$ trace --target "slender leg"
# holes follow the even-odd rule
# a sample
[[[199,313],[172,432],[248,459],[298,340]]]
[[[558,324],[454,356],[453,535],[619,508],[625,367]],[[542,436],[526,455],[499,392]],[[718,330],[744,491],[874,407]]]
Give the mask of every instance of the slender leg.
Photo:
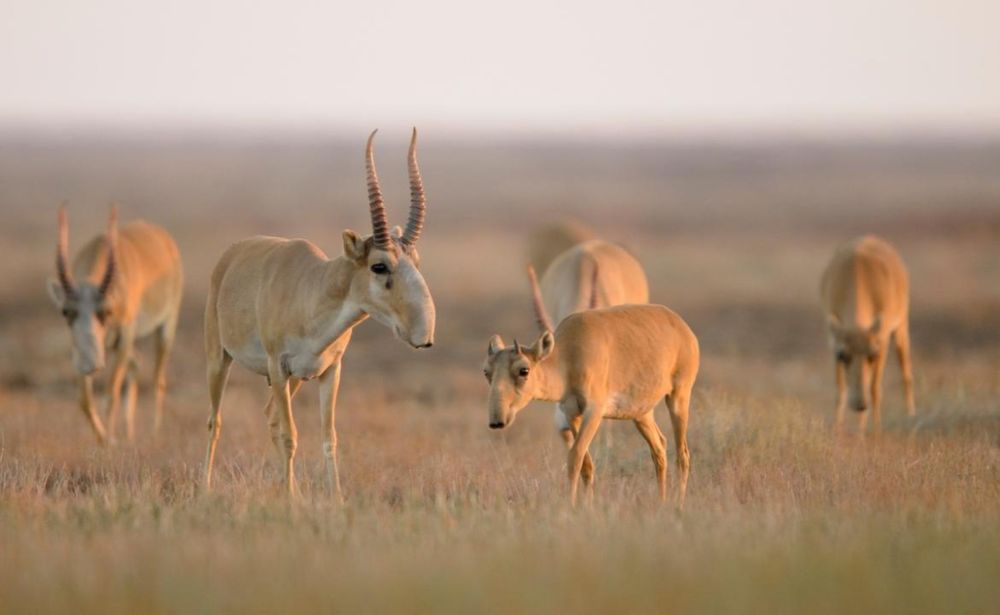
[[[232,360],[231,356],[220,348],[218,358],[209,357],[208,372],[208,379],[211,407],[211,412],[208,424],[210,435],[206,456],[203,487],[205,491],[210,490],[212,470],[216,449],[221,432],[221,404]]]
[[[80,377],[80,394],[79,403],[82,411],[88,419],[100,445],[105,445],[108,443],[105,427],[94,406],[93,393],[92,377],[88,375]]]
[[[655,468],[661,502],[667,500],[667,472],[666,449],[663,436],[656,423],[654,414],[652,410],[634,422],[643,437],[648,443]]]
[[[585,453],[580,475],[587,492],[588,497],[592,498],[594,493],[595,473],[595,465],[588,449]],[[569,422],[570,426],[569,434],[572,439],[567,443],[570,450],[577,437],[581,427],[582,420],[582,416],[576,416]]]
[[[557,404],[555,415],[555,420],[558,431],[568,450],[572,447],[581,424],[581,418],[579,415],[570,421],[566,416],[561,407]],[[588,450],[585,456],[581,472],[581,476],[585,486],[588,490],[588,495],[592,498],[594,490],[595,468],[591,455]]]
[[[138,392],[139,368],[137,361],[133,358],[130,359],[124,386],[125,410],[124,414],[125,418],[127,440],[131,443],[135,443],[135,418],[136,404]]]
[[[335,421],[336,407],[341,371],[341,361],[337,360],[321,375],[319,391],[321,428],[323,436],[323,451],[325,458],[327,486],[328,493],[335,496],[338,501],[343,501],[337,458],[337,437]]]
[[[279,415],[275,410],[276,405],[274,395],[270,394],[265,410],[265,414],[267,418],[272,442],[282,463],[284,462],[284,448],[282,442],[281,420]],[[289,390],[290,396],[293,400],[303,382],[301,379],[293,378],[289,378]]]
[[[835,363],[835,374],[837,390],[837,398],[834,425],[834,431],[838,433],[842,430],[847,403],[846,365],[838,359]]]
[[[134,331],[130,328],[123,327],[119,334],[119,338],[114,353],[113,364],[108,382],[107,397],[107,430],[109,442],[114,443],[116,439],[117,418],[120,407],[122,388],[129,365],[133,348],[134,336]]]
[[[176,319],[160,326],[155,335],[154,397],[154,435],[158,434],[161,426],[166,388],[166,374],[167,362],[172,349],[176,327]]]
[[[294,496],[296,492],[296,486],[294,472],[294,458],[297,446],[297,431],[292,413],[291,394],[288,377],[284,372],[280,360],[272,359],[269,363],[269,373],[271,381],[272,394],[276,403],[274,412],[278,415],[281,428],[285,467],[285,486],[289,496]]]
[[[882,388],[882,381],[888,354],[887,348],[882,348],[875,360],[874,368],[872,373],[871,390],[872,408],[874,425],[873,427],[876,434],[881,432],[881,410]]]
[[[597,432],[602,419],[603,404],[599,405],[591,404],[583,414],[579,430],[575,442],[569,451],[568,460],[568,471],[570,483],[570,497],[572,506],[576,506],[578,485],[581,474],[583,464],[587,454],[589,446]]]
[[[675,393],[666,397],[666,401],[674,433],[676,449],[676,462],[679,472],[677,509],[683,510],[690,467],[690,453],[688,448],[686,435],[689,415],[689,406],[692,382],[685,387],[678,386]]]
[[[908,326],[908,322],[904,322],[895,332],[894,337],[895,346],[902,373],[904,394],[908,416],[913,417],[916,413],[913,389],[913,381],[911,355],[911,349]]]

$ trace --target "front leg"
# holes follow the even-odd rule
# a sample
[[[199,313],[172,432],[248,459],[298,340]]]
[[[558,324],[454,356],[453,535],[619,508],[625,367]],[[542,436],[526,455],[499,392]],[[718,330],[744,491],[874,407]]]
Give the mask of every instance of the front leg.
[[[562,417],[562,421],[566,426],[566,430],[560,430],[568,449],[571,449],[579,433],[582,419],[582,415],[578,415],[568,420],[560,408],[556,413]],[[593,498],[595,477],[595,466],[593,462],[592,457],[588,450],[585,455],[581,469],[581,478],[586,489],[588,497]]]
[[[117,416],[120,408],[122,388],[126,374],[128,370],[134,346],[134,329],[130,326],[122,326],[119,332],[117,342],[114,349],[113,365],[108,379],[107,396],[107,431],[109,443],[114,443],[116,439]]]
[[[842,432],[844,417],[847,406],[847,384],[846,365],[841,361],[838,358],[835,363],[835,376],[837,391],[837,399],[834,423],[834,430],[836,434]]]
[[[292,413],[291,396],[288,375],[282,365],[282,361],[278,358],[270,358],[269,363],[269,374],[273,396],[276,404],[275,411],[277,415],[281,429],[284,458],[285,484],[288,495],[293,496],[296,492],[296,488],[294,472],[294,457],[297,446],[297,431]]]
[[[329,493],[334,495],[339,502],[343,502],[343,498],[337,461],[337,437],[335,423],[335,413],[341,373],[341,359],[338,358],[320,377],[319,392],[321,426],[323,437],[323,451],[325,458],[327,488]]]
[[[100,445],[107,445],[107,436],[105,427],[94,407],[92,377],[88,375],[80,377],[80,395],[79,402],[81,410],[88,419]]]
[[[580,427],[574,443],[569,452],[568,459],[568,470],[570,485],[570,494],[571,504],[576,507],[578,486],[584,460],[588,454],[589,446],[597,432],[601,422],[603,405],[597,405],[590,403],[583,414]]]

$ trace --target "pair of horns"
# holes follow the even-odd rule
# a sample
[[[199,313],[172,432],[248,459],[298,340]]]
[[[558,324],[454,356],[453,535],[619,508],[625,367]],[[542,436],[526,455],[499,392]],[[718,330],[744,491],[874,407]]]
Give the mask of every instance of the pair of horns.
[[[58,219],[58,232],[57,256],[56,263],[58,277],[66,296],[75,296],[76,288],[69,270],[68,257],[69,233],[65,203],[59,208]],[[98,288],[100,294],[105,295],[109,289],[114,279],[116,271],[117,225],[117,206],[112,205],[109,214],[109,219],[106,233],[107,243],[107,263]]]
[[[416,154],[417,132],[414,127],[408,154],[408,168],[411,198],[408,221],[400,241],[405,249],[409,249],[417,242],[423,228],[426,211],[426,199]],[[366,150],[366,166],[367,182],[374,246],[385,251],[390,245],[390,240],[387,216],[374,161],[373,142],[377,129],[368,138]]]

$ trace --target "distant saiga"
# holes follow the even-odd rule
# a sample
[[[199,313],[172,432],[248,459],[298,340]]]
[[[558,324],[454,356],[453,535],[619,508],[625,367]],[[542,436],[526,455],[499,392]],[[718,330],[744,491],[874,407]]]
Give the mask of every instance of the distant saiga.
[[[868,407],[872,410],[875,430],[881,427],[882,378],[890,343],[894,346],[902,369],[904,394],[908,415],[915,415],[909,329],[909,285],[907,271],[900,256],[888,242],[873,236],[863,236],[839,247],[822,275],[821,296],[826,314],[830,340],[836,359],[836,380],[838,393],[835,422],[836,430],[841,428],[847,405],[859,412],[859,432],[863,433],[866,425]]]
[[[419,267],[420,261],[416,246],[424,224],[426,202],[416,154],[416,133],[414,129],[408,159],[411,198],[407,228],[390,232],[371,147],[376,132],[370,134],[365,152],[372,235],[363,237],[348,229],[343,232],[344,255],[330,260],[318,247],[306,240],[259,236],[241,240],[227,249],[213,271],[205,316],[205,340],[212,411],[207,425],[211,433],[205,461],[204,488],[210,488],[214,457],[221,430],[221,401],[232,361],[268,378],[272,393],[267,409],[272,439],[284,463],[284,482],[289,495],[297,492],[293,464],[298,441],[291,401],[304,380],[318,379],[328,489],[340,499],[341,490],[337,460],[335,409],[341,371],[341,361],[354,327],[370,317],[395,331],[395,336],[415,348],[429,348],[434,340],[435,306]]]
[[[78,253],[70,267],[68,255],[69,234],[65,206],[59,209],[59,233],[56,263],[57,277],[49,280],[49,295],[62,312],[70,329],[73,343],[73,363],[80,377],[80,405],[100,443],[113,442],[123,387],[126,391],[125,416],[127,437],[131,442],[135,436],[135,408],[137,393],[138,367],[134,354],[134,344],[137,339],[152,335],[155,342],[155,400],[154,433],[160,429],[165,394],[167,361],[173,345],[181,300],[183,281],[181,261],[176,245],[166,229],[138,220],[117,228],[117,209],[113,206],[110,213],[107,232],[89,240]],[[107,388],[106,426],[94,408],[92,385],[93,374],[104,367],[108,349],[113,357]]]

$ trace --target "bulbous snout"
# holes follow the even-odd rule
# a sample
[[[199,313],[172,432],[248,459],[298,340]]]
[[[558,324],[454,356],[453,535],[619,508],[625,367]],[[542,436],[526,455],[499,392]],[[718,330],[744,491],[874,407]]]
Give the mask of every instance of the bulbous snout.
[[[74,349],[73,356],[73,361],[74,367],[79,374],[85,376],[91,375],[96,372],[104,368],[105,364],[105,360],[102,352],[96,352],[92,354],[88,354],[82,353]]]
[[[413,347],[419,349],[432,347],[434,342],[435,318],[435,306],[428,292],[425,301],[411,310],[407,330],[400,337],[405,340]]]

